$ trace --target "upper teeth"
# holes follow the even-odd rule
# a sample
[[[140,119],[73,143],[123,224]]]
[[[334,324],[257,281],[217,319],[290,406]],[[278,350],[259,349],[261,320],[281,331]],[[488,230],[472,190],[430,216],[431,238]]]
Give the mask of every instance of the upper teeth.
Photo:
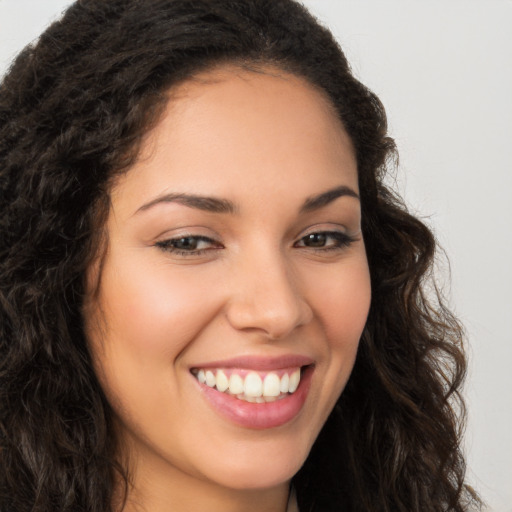
[[[300,368],[275,372],[259,372],[246,370],[226,369],[200,369],[193,372],[199,382],[213,388],[214,387],[219,391],[234,395],[241,399],[249,401],[262,402],[272,401],[283,397],[288,393],[294,393],[299,385],[300,379]]]

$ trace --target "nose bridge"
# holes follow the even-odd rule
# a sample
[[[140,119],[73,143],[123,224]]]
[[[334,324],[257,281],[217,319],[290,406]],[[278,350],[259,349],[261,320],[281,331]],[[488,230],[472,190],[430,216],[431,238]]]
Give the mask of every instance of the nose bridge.
[[[290,263],[279,248],[261,248],[257,251],[253,251],[240,257],[232,276],[234,280],[228,310],[228,319],[235,329],[261,331],[271,339],[278,339],[287,335],[295,328],[308,322],[312,315],[311,309],[300,293],[296,276]]]

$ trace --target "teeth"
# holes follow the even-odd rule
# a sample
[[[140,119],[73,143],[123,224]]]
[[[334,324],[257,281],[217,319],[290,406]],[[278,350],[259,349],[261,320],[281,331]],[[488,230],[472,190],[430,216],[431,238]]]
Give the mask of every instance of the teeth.
[[[300,380],[300,370],[297,370],[291,374],[289,384],[289,390],[287,390],[291,393],[295,392],[299,384]]]
[[[206,384],[210,387],[214,387],[216,384],[216,379],[214,374],[210,371],[206,371],[205,375],[206,377]]]
[[[213,388],[215,387],[219,392],[224,392],[233,395],[242,400],[254,403],[262,403],[271,402],[283,398],[289,393],[294,393],[300,384],[301,372],[299,367],[292,371],[281,371],[281,376],[276,372],[261,372],[242,370],[227,370],[219,369],[205,370],[201,369],[193,373],[199,382]]]
[[[229,390],[230,394],[235,395],[236,395],[240,394],[244,392],[244,383],[241,377],[237,374],[233,373],[230,378],[229,381]]]
[[[288,393],[289,391],[289,376],[286,372],[281,379],[280,386],[280,392],[283,393]]]
[[[268,397],[275,397],[279,396],[280,392],[280,380],[276,373],[269,373],[265,378],[263,382],[263,390],[262,394]]]
[[[229,382],[228,379],[225,374],[222,370],[218,370],[216,376],[216,386],[217,390],[223,392],[227,390],[229,386]]]
[[[261,397],[263,393],[263,384],[261,379],[259,375],[254,372],[250,372],[246,377],[244,383],[244,392],[247,397]]]

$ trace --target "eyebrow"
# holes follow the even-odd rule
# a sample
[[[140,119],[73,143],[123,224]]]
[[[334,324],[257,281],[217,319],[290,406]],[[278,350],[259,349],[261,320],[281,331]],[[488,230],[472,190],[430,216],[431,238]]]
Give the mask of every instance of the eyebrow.
[[[355,198],[359,200],[359,196],[352,188],[345,186],[340,186],[335,188],[311,197],[307,198],[300,210],[300,213],[306,213],[321,209],[340,197],[347,196]]]
[[[189,207],[212,213],[223,213],[234,214],[238,212],[237,206],[230,200],[220,198],[182,193],[170,193],[158,197],[138,208],[137,213],[147,210],[158,204],[165,203],[177,203]],[[311,197],[307,198],[300,209],[300,213],[305,213],[314,211],[323,208],[340,197],[347,196],[359,199],[359,195],[351,188],[346,186],[340,186],[335,188]]]
[[[213,213],[230,213],[232,214],[237,212],[237,208],[234,203],[226,199],[222,199],[213,197],[208,197],[182,193],[170,193],[158,197],[140,207],[136,213],[147,210],[156,205],[162,203],[177,203],[189,207]]]

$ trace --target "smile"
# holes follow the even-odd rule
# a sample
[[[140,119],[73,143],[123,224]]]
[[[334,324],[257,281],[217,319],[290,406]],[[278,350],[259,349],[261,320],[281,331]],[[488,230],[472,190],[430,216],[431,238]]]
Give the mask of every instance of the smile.
[[[307,399],[313,375],[315,371],[315,361],[305,356],[291,354],[273,358],[249,356],[243,356],[221,361],[202,363],[190,368],[190,375],[197,385],[197,389],[214,412],[230,422],[249,429],[267,429],[283,426],[299,416]]]
[[[264,403],[273,402],[284,398],[295,392],[299,386],[301,377],[301,367],[295,367],[276,371],[264,372],[245,369],[223,368],[195,369],[191,372],[199,382],[222,393],[234,396],[240,400],[253,403]]]

